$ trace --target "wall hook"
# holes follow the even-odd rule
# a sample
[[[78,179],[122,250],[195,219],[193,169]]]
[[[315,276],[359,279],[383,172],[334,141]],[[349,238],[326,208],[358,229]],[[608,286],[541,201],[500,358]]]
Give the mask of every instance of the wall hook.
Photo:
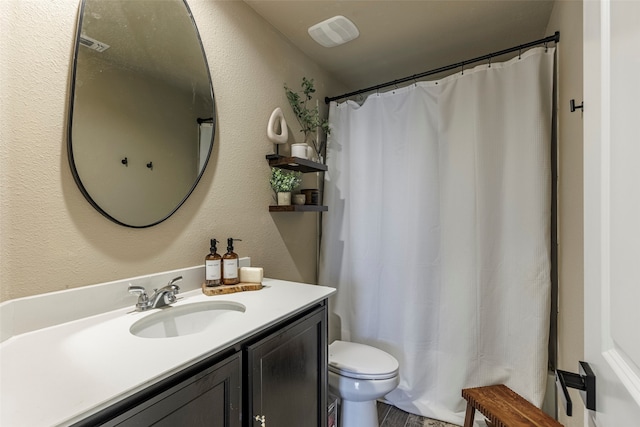
[[[152,171],[153,169],[153,162],[150,162],[146,164],[147,168],[151,169]]]
[[[571,99],[570,102],[570,110],[571,112],[575,112],[578,109],[582,109],[580,110],[584,111],[583,106],[583,101],[580,105],[576,105],[574,99]]]
[[[126,157],[122,159],[121,162],[124,165],[128,167],[128,158]]]

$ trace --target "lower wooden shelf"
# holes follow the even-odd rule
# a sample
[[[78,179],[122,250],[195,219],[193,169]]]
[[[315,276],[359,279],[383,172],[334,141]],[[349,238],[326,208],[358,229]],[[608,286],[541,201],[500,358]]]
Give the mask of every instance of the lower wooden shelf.
[[[270,212],[315,212],[328,211],[328,206],[312,205],[285,205],[281,206],[277,205],[272,205],[268,207]]]

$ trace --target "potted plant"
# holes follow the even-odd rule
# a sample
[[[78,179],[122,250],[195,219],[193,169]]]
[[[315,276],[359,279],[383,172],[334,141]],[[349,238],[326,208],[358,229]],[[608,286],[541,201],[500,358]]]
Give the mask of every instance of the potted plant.
[[[317,131],[319,127],[327,136],[330,132],[328,119],[321,119],[317,102],[313,107],[309,108],[308,103],[312,98],[312,94],[315,93],[314,80],[303,77],[301,85],[302,90],[298,92],[291,90],[285,83],[284,87],[288,101],[301,127],[301,131],[304,135],[304,142],[313,147],[318,159],[322,159],[322,154],[324,153],[326,141],[319,142],[317,136]]]
[[[291,205],[291,191],[298,187],[301,181],[301,173],[297,172],[289,171],[278,168],[272,168],[271,173],[270,184],[276,195],[278,205]]]

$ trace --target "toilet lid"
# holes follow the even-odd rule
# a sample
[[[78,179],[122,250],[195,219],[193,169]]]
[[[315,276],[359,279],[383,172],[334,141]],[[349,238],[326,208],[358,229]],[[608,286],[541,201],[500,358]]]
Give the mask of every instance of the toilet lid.
[[[398,361],[391,355],[379,349],[367,345],[337,340],[333,342],[329,347],[329,370],[337,374],[351,378],[362,379],[386,379],[391,378],[397,375],[399,366]]]

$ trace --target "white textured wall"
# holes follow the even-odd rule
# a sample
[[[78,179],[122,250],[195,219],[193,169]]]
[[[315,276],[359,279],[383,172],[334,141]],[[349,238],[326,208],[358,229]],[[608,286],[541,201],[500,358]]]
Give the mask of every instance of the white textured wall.
[[[2,176],[0,198],[0,298],[4,300],[199,264],[208,251],[208,239],[214,236],[223,241],[230,236],[244,239],[235,246],[239,256],[251,256],[254,265],[263,266],[268,277],[313,282],[315,267],[315,214],[269,214],[267,207],[271,202],[271,191],[268,185],[269,169],[263,156],[273,150],[265,136],[266,123],[272,110],[281,105],[296,136],[298,128],[284,97],[283,82],[295,87],[303,75],[315,78],[318,98],[338,93],[344,90],[241,1],[190,0],[189,4],[199,28],[210,66],[216,100],[218,125],[212,159],[199,185],[180,210],[165,222],[147,229],[130,229],[110,222],[93,209],[80,193],[70,173],[66,150],[69,78],[79,0],[0,0],[0,103],[0,172]]]
[[[559,89],[558,100],[558,116],[559,176],[558,181],[559,283],[558,344],[558,368],[577,373],[578,361],[583,359],[583,336],[584,332],[583,311],[583,277],[583,146],[582,115],[580,111],[570,112],[569,100],[574,98],[579,105],[583,100],[582,23],[582,2],[573,0],[560,0],[555,3],[546,34],[561,31],[558,58]],[[577,390],[571,390],[575,408],[573,417],[567,417],[560,401],[558,409],[560,423],[568,427],[583,426],[582,401]]]

